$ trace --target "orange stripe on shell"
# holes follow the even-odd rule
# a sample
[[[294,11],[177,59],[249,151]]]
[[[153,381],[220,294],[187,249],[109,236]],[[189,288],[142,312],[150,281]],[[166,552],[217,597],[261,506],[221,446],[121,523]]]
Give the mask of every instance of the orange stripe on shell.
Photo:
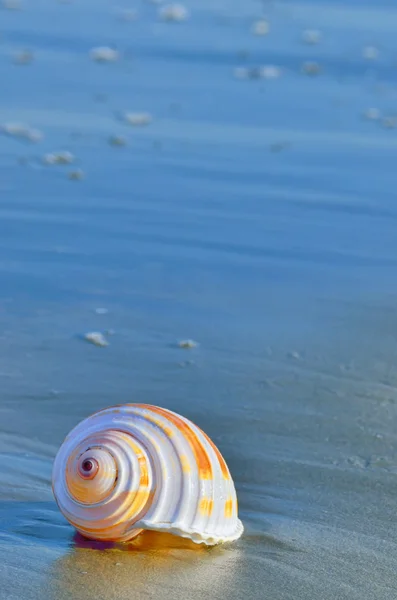
[[[188,442],[194,454],[197,466],[198,466],[200,479],[211,480],[213,477],[211,461],[204,447],[201,442],[194,433],[189,424],[173,413],[164,409],[154,406],[142,404],[137,404],[132,406],[134,406],[154,412],[164,417],[174,424],[177,428],[184,436]]]

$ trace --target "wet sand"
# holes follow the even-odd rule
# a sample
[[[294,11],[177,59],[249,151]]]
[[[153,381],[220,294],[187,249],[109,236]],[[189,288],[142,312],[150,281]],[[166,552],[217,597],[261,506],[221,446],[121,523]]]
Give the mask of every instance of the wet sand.
[[[156,5],[145,2],[117,7],[105,0],[63,3],[21,0],[20,10],[0,10],[0,126],[0,400],[0,599],[123,600],[129,598],[319,600],[390,600],[397,596],[396,552],[397,250],[395,194],[397,134],[394,126],[397,12],[390,3],[286,2],[189,1],[187,20],[163,23]],[[137,401],[163,405],[192,419],[213,438],[227,460],[236,484],[245,534],[237,543],[219,548],[193,548],[177,539],[147,534],[127,548],[103,547],[76,537],[55,506],[50,481],[52,460],[63,438],[79,420],[106,405]],[[119,57],[100,65],[89,52],[104,46],[117,51]],[[263,17],[270,23],[267,35],[253,35],[253,24]],[[88,343],[84,335],[101,332],[109,345]],[[198,342],[193,348],[179,347],[183,339]],[[321,31],[319,39],[304,33],[307,29]],[[137,9],[136,18],[120,9]],[[321,66],[316,76],[308,63]]]

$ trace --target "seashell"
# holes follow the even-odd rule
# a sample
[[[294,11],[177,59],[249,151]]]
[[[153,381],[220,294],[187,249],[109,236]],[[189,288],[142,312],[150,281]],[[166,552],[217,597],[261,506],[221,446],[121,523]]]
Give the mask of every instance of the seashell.
[[[244,530],[239,518],[236,492],[229,470],[220,452],[202,430],[187,419],[171,411],[147,404],[127,404],[104,409],[85,419],[72,430],[60,448],[54,462],[52,479],[54,496],[63,515],[83,536],[93,539],[120,542],[130,541],[144,530],[169,533],[189,539],[198,544],[212,545],[238,539]]]

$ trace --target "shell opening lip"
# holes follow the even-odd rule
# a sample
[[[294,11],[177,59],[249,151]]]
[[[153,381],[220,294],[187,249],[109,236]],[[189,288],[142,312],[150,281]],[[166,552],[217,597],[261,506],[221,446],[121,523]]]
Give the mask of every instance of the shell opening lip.
[[[83,462],[79,465],[79,472],[80,476],[84,479],[93,479],[96,475],[98,471],[99,467],[98,462],[93,458],[85,458]]]

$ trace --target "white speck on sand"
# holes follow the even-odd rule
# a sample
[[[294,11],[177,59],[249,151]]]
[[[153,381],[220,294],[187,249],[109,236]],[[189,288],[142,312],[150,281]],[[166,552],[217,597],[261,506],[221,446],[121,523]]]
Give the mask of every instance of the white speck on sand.
[[[136,126],[145,126],[151,123],[153,119],[150,113],[144,112],[141,113],[137,112],[128,112],[123,115],[125,120],[129,125]]]
[[[272,65],[266,65],[262,67],[260,67],[260,78],[269,79],[275,79],[281,76],[281,70],[279,67]]]
[[[159,13],[159,18],[164,21],[173,22],[181,22],[187,20],[189,15],[187,9],[183,5],[179,4],[171,4],[160,8]]]
[[[60,164],[64,165],[73,163],[75,159],[74,155],[68,151],[59,151],[61,152],[50,153],[46,154],[43,158],[43,163],[50,165]]]
[[[101,347],[105,347],[109,345],[109,343],[101,332],[89,332],[85,334],[84,339],[88,342],[96,346]]]
[[[255,22],[254,23],[251,30],[253,35],[260,36],[264,36],[268,34],[269,33],[270,27],[268,21],[262,19]]]
[[[107,308],[100,307],[95,309],[95,313],[99,315],[104,315],[108,313],[109,312]]]
[[[90,53],[90,57],[93,61],[103,63],[115,62],[119,60],[121,54],[116,50],[109,47],[104,46],[102,47],[98,47],[91,49]]]
[[[38,129],[34,129],[20,123],[7,123],[0,126],[0,132],[6,135],[17,138],[33,142],[38,142],[43,138],[43,134]]]

